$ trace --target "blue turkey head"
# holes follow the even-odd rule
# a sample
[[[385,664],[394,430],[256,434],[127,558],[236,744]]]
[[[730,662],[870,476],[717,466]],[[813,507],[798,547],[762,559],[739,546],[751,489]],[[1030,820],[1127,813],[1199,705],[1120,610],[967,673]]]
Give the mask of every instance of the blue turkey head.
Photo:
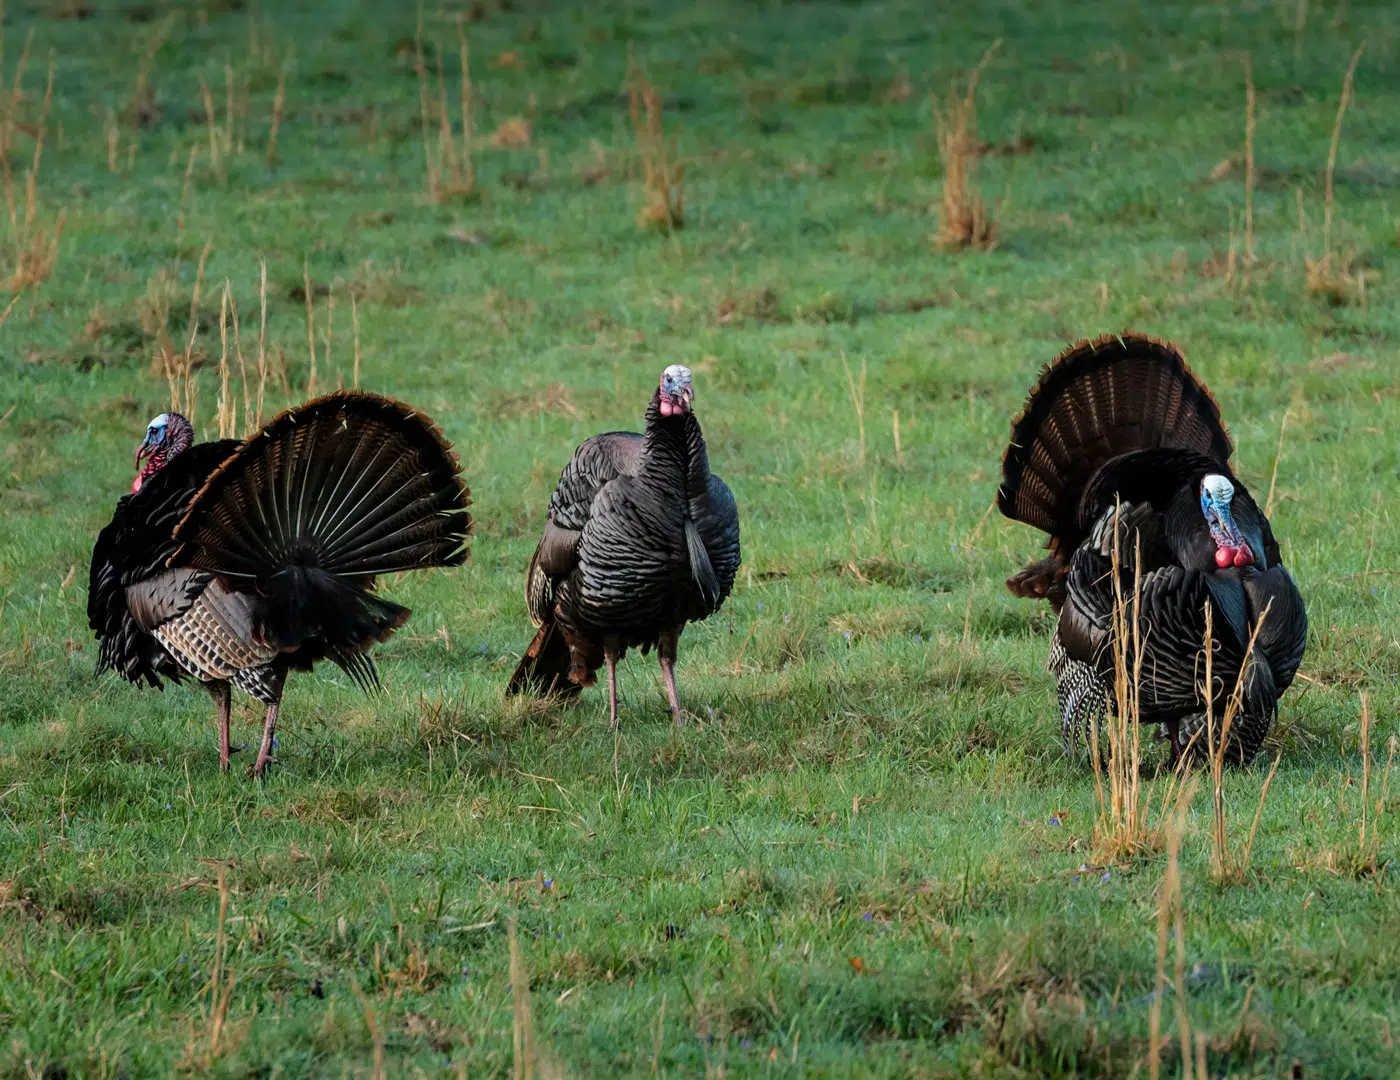
[[[1234,521],[1231,505],[1235,492],[1234,486],[1228,478],[1219,474],[1208,474],[1201,480],[1200,501],[1203,515],[1216,547],[1215,560],[1219,568],[1248,566],[1255,561],[1250,544]]]
[[[161,414],[152,419],[147,427],[144,440],[137,446],[135,462],[140,470],[132,485],[133,494],[139,491],[145,479],[166,465],[170,459],[190,446],[193,440],[193,429],[188,419],[179,413],[172,412]]]

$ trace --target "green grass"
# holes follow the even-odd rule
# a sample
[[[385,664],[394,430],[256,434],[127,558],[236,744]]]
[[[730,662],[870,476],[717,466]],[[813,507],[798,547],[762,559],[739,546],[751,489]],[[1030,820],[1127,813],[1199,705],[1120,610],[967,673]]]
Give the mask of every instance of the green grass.
[[[155,122],[118,128],[118,174],[108,170],[107,114],[123,117],[166,4],[83,2],[12,0],[5,14],[6,82],[26,34],[34,34],[10,152],[21,207],[50,52],[56,83],[38,185],[37,225],[66,216],[55,273],[17,300],[0,340],[0,1076],[371,1075],[378,1031],[388,1076],[509,1075],[513,1064],[508,922],[531,976],[536,1046],[568,1075],[1146,1076],[1162,854],[1106,868],[1093,859],[1093,778],[1063,757],[1044,657],[1051,616],[1000,585],[1039,545],[1031,530],[988,516],[1009,421],[1040,366],[1069,339],[1130,326],[1175,339],[1218,396],[1238,446],[1238,472],[1265,498],[1287,409],[1272,521],[1311,611],[1309,651],[1270,748],[1282,754],[1244,887],[1210,883],[1208,791],[1197,794],[1182,852],[1189,1018],[1217,1075],[1387,1076],[1400,1072],[1394,791],[1372,864],[1358,858],[1360,691],[1376,711],[1374,801],[1397,711],[1396,363],[1400,339],[1400,12],[1382,2],[1315,3],[1298,38],[1296,4],[916,3],[472,4],[478,197],[427,203],[411,10],[403,4],[179,4],[151,68]],[[199,252],[206,241],[198,427],[212,435],[219,289],[227,278],[255,353],[259,260],[268,262],[268,339],[294,390],[270,387],[273,408],[301,397],[308,377],[302,270],[337,295],[328,385],[351,379],[349,292],[357,290],[364,385],[415,402],[441,422],[461,453],[478,520],[468,567],[386,583],[414,620],[378,653],[388,692],[367,701],[333,667],[291,679],[276,769],[264,785],[217,773],[212,707],[197,687],[145,693],[93,672],[84,583],[91,541],[130,482],[132,446],[168,398],[142,305],[160,271],[174,280],[171,333],[182,344]],[[637,424],[661,366],[690,363],[713,462],[741,505],[745,565],[725,609],[682,639],[680,691],[701,722],[675,731],[651,660],[628,658],[617,738],[596,690],[572,707],[536,711],[502,702],[501,687],[531,632],[519,588],[557,470],[587,434]],[[938,164],[929,101],[1001,37],[977,97],[981,138],[1024,151],[983,157],[979,174],[1000,246],[953,256],[936,251]],[[624,85],[628,43],[662,94],[686,171],[684,230],[643,232]],[[1304,256],[1321,254],[1323,172],[1344,68],[1366,41],[1338,155],[1333,245],[1366,280],[1331,297],[1306,292]],[[1213,180],[1216,164],[1243,154],[1245,49],[1258,87],[1257,262],[1249,289],[1224,279],[1232,214],[1242,233],[1242,165]],[[223,119],[225,60],[248,89],[245,148],[211,168],[200,76]],[[219,950],[218,862],[227,866],[227,1023],[211,1048],[210,981]],[[1231,836],[1244,838],[1265,776],[1262,768],[1226,777]],[[429,4],[425,36],[444,47],[448,101],[457,102],[452,14]],[[291,54],[276,166],[263,157],[280,64]],[[841,352],[866,376],[864,466]],[[491,148],[494,128],[532,115],[530,148]],[[235,713],[235,743],[256,742],[259,718],[244,700]],[[1171,997],[1163,1075],[1179,1071]],[[0,219],[1,279],[15,255]],[[178,236],[187,160],[199,147]]]

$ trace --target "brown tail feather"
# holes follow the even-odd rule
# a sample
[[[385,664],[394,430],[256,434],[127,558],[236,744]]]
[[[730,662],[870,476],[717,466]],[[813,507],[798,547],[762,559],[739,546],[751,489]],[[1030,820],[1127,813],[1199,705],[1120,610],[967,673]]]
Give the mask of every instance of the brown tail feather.
[[[1225,464],[1234,451],[1214,397],[1190,369],[1176,346],[1139,334],[1127,332],[1075,344],[1045,367],[1021,414],[1013,421],[1011,442],[1003,457],[1003,477],[997,500],[1002,514],[1050,533],[1052,552],[1061,553],[1073,546],[1079,498],[1096,469],[1111,458],[1134,450],[1168,447],[1204,452]]]
[[[571,697],[581,692],[582,687],[569,679],[571,653],[563,633],[551,618],[543,623],[519,663],[506,688],[507,696],[529,693],[543,697],[552,693]]]

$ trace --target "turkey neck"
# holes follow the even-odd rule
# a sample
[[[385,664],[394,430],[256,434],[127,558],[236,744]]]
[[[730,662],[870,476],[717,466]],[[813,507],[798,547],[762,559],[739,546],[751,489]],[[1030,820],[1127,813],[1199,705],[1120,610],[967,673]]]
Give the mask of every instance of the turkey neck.
[[[654,394],[646,414],[646,423],[641,464],[636,473],[637,479],[649,486],[657,484],[669,490],[676,490],[675,478],[678,474],[685,479],[680,493],[686,502],[707,492],[709,473],[707,453],[699,422],[692,411],[681,417],[665,417],[660,414],[659,392]]]

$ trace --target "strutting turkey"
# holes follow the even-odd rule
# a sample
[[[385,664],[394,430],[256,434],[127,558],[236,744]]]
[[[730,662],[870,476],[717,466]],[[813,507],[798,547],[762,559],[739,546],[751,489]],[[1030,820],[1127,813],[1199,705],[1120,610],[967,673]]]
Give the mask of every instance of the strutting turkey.
[[[356,391],[323,396],[280,414],[246,441],[222,440],[193,445],[193,426],[178,412],[155,417],[136,453],[139,475],[96,540],[91,567],[87,615],[100,643],[99,672],[109,668],[136,685],[193,677],[208,686],[217,706],[220,768],[229,767],[230,686],[237,686],[267,707],[262,742],[252,773],[260,777],[269,764],[286,674],[329,658],[367,690],[378,686],[378,674],[366,650],[405,623],[411,611],[373,594],[376,576],[421,568],[459,565],[468,557],[469,501],[456,459],[438,428],[422,414],[392,399]]]
[[[578,447],[552,495],[543,535],[526,571],[525,595],[530,615],[539,629],[508,685],[507,694],[527,693],[573,695],[594,682],[597,668],[607,665],[610,725],[617,726],[616,664],[629,647],[656,648],[674,720],[684,722],[673,671],[679,637],[686,623],[702,620],[717,611],[730,591],[740,563],[739,521],[734,498],[724,482],[710,472],[704,439],[692,406],[694,396],[689,368],[673,364],[665,369],[646,413],[645,433],[615,432],[594,436]]]
[[[1227,464],[1233,450],[1216,402],[1173,345],[1132,333],[1075,343],[1047,366],[1013,426],[997,502],[1003,515],[1049,533],[1049,556],[1012,576],[1006,584],[1016,596],[1048,599],[1059,617],[1047,664],[1057,679],[1061,723],[1067,751],[1080,743],[1091,720],[1112,705],[1114,587],[1112,565],[1116,521],[1121,593],[1132,612],[1134,560],[1140,558],[1139,622],[1142,638],[1140,719],[1162,725],[1177,759],[1192,741],[1205,748],[1204,648],[1206,604],[1212,607],[1214,651],[1212,701],[1217,722],[1237,681],[1252,632],[1258,631],[1228,749],[1235,760],[1247,764],[1257,753],[1304,653],[1307,622],[1302,598],[1284,566],[1268,520]],[[1125,645],[1130,669],[1135,659],[1130,640]]]

